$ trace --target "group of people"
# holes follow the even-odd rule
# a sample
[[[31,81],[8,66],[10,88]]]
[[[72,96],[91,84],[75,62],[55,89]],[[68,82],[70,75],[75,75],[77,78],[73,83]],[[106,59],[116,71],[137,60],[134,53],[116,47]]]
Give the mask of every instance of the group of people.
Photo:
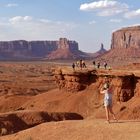
[[[82,68],[86,68],[87,67],[85,61],[81,59],[79,60],[75,63],[72,64],[73,71],[74,69],[75,71],[75,67],[80,68],[82,71]]]
[[[75,67],[80,68],[82,71],[83,68],[87,68],[86,64],[84,60],[81,59],[79,60],[75,63],[73,61],[72,66],[73,70],[75,70]],[[101,68],[101,63],[99,62],[96,63],[95,61],[91,62],[93,63],[93,67],[95,68],[99,68],[97,69]],[[103,64],[104,69],[107,69],[108,64],[107,63],[105,60]]]
[[[87,68],[86,64],[84,60],[81,59],[79,60],[75,63],[73,61],[72,66],[72,67],[75,71],[75,67],[80,68],[82,71],[82,68]],[[94,68],[99,68],[97,69],[101,68],[101,64],[99,60],[98,62],[93,61],[92,63]],[[104,61],[102,67],[103,68],[105,69],[109,68],[107,63],[108,62]]]
[[[97,61],[97,65],[95,61],[93,61],[93,65],[95,69],[97,67],[99,69],[101,65],[100,60],[98,63]],[[106,60],[103,64],[104,69],[107,69],[107,63]]]

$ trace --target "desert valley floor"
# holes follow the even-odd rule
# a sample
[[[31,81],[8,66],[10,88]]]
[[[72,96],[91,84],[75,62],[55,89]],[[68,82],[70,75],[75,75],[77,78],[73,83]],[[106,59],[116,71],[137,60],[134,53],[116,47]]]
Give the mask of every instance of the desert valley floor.
[[[62,140],[132,140],[139,140],[140,136],[140,110],[139,81],[140,76],[139,71],[140,64],[135,64],[125,67],[109,70],[105,70],[103,69],[97,70],[98,74],[96,77],[96,82],[94,79],[90,84],[84,82],[85,88],[76,92],[70,91],[65,88],[60,89],[54,75],[56,69],[65,69],[64,73],[70,73],[69,76],[74,76],[75,72],[79,74],[89,71],[93,69],[92,63],[87,63],[87,68],[81,70],[77,68],[74,73],[71,67],[71,63],[61,63],[47,62],[0,62],[0,134],[1,132],[0,140]],[[100,84],[102,80],[106,74],[110,76],[113,84],[120,90],[120,83],[125,84],[120,80],[122,79],[125,81],[130,76],[135,75],[134,79],[130,79],[130,82],[134,82],[135,80],[135,85],[131,89],[127,89],[127,91],[133,90],[134,95],[126,101],[118,101],[114,97],[113,104],[113,108],[119,120],[118,123],[112,120],[110,124],[106,123],[105,119],[105,115],[103,103],[103,96],[98,94],[98,89]],[[125,90],[129,84],[129,83],[126,83]],[[65,77],[70,81],[68,76]],[[73,86],[68,88],[73,89]],[[64,81],[65,84],[68,81]]]

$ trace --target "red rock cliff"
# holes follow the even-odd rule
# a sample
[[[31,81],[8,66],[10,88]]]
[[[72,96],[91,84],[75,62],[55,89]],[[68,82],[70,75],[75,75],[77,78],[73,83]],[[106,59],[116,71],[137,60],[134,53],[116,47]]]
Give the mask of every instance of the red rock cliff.
[[[115,32],[113,32],[112,37],[111,49],[118,48],[139,48],[140,50],[140,26],[136,26],[134,27],[130,27],[121,29]]]
[[[107,77],[110,81],[111,85],[113,85],[114,89],[114,93],[117,101],[121,101],[123,102],[127,101],[133,97],[134,96],[139,96],[140,94],[139,95],[140,86],[139,88],[140,82],[140,75],[139,73],[135,73],[124,71],[117,71],[113,70],[109,71],[102,71],[104,70],[98,71],[94,70],[78,71],[72,71],[65,69],[60,69],[55,71],[54,76],[56,82],[59,88],[59,89],[63,89],[67,91],[75,93],[81,90],[87,89],[88,87],[92,88],[93,91],[98,90],[100,90],[104,82],[104,78]],[[98,92],[99,94],[99,91]]]
[[[76,51],[79,51],[78,44],[76,41],[72,41],[68,40],[65,38],[60,38],[60,40],[58,41],[27,41],[23,40],[7,41],[0,41],[0,59],[19,59],[25,59],[42,58],[47,58],[49,54],[50,54],[58,49],[67,49],[72,53]]]
[[[139,62],[140,60],[140,26],[134,26],[136,27],[131,27],[123,28],[112,33],[111,48],[107,53],[99,58],[98,57],[98,61],[106,61],[112,65],[125,65],[129,63]]]

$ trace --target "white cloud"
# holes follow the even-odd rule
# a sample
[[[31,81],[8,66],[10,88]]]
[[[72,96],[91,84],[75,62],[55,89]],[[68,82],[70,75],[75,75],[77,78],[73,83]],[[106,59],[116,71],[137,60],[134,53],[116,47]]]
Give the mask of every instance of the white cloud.
[[[15,3],[10,3],[4,6],[7,7],[17,7],[19,5]]]
[[[91,25],[96,23],[97,22],[93,20],[88,23]]]
[[[89,3],[82,4],[80,7],[80,10],[90,11],[91,10],[105,8],[109,8],[116,7],[117,2],[116,1],[112,1],[104,0],[105,1],[102,0],[101,1]]]
[[[16,16],[9,19],[3,19],[5,20],[0,19],[0,32],[1,32],[0,36],[0,40],[8,40],[19,39],[34,40],[39,39],[41,40],[54,38],[58,39],[60,37],[64,37],[68,35],[68,33],[72,31],[74,27],[75,28],[78,26],[74,23],[68,23],[60,21],[53,21],[46,19],[42,19],[36,18],[29,16]]]
[[[123,20],[120,19],[110,19],[110,22],[119,23]]]
[[[126,12],[124,15],[124,17],[129,19],[132,18],[140,17],[140,9],[136,9],[138,10]]]
[[[53,21],[46,19],[45,19],[41,19],[38,21],[45,23],[49,23]]]
[[[118,2],[119,1],[113,0],[99,0],[101,1],[97,1],[90,3],[81,4],[80,9],[80,10],[85,11],[96,11],[99,16],[110,16],[125,12],[126,11],[128,10],[129,6],[127,4]]]
[[[32,21],[32,17],[30,16],[23,16],[25,17],[20,16],[16,16],[14,17],[9,19],[9,21],[10,23],[15,24],[28,21]]]
[[[96,14],[99,16],[111,16],[119,14],[124,12],[124,9],[119,9],[115,8],[117,9],[110,9],[112,8],[101,11]]]

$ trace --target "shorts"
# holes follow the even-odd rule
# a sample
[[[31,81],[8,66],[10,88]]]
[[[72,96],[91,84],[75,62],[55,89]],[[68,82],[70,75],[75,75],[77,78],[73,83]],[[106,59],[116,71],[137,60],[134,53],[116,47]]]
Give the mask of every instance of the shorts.
[[[112,106],[112,99],[104,99],[104,106]]]

